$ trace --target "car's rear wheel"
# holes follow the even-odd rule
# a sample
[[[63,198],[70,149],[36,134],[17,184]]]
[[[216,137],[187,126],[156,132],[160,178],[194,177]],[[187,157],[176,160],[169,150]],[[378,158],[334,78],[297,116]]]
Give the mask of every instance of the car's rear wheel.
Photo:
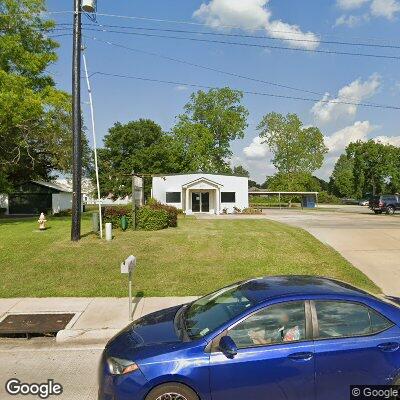
[[[145,400],[199,400],[198,396],[193,390],[186,386],[178,383],[173,383],[169,384],[164,384],[157,387],[150,391],[150,393],[146,396]]]
[[[386,214],[391,215],[393,215],[395,212],[395,208],[391,206],[388,206],[386,212]]]

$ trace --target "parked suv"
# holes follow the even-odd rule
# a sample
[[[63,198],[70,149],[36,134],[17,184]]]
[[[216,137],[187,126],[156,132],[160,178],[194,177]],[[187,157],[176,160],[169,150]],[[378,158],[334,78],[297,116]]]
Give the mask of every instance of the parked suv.
[[[377,214],[382,214],[380,213],[385,212],[388,214],[394,214],[395,211],[400,209],[400,196],[396,195],[382,195],[380,196],[375,196],[371,197],[369,205],[371,209]]]

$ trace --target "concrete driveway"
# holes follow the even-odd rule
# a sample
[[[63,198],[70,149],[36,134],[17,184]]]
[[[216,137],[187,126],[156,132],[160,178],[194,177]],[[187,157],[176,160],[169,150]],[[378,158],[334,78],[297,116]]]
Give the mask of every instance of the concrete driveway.
[[[324,211],[276,210],[266,210],[263,217],[305,229],[318,239],[334,248],[346,259],[363,272],[381,288],[386,295],[400,296],[400,215],[389,216],[385,215],[376,215],[364,208],[352,207],[352,212]]]

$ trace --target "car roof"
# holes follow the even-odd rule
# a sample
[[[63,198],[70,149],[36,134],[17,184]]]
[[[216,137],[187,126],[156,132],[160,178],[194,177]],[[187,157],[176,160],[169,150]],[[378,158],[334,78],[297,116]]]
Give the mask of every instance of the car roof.
[[[334,279],[316,276],[308,276],[292,275],[290,276],[272,276],[257,278],[242,282],[239,287],[246,297],[256,304],[273,298],[291,295],[346,295],[368,297],[373,297],[369,293],[345,283]]]

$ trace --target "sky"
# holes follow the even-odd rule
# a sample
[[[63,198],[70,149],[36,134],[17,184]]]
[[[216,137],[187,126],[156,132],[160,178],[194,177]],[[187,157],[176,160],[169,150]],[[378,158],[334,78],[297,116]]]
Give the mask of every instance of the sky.
[[[192,92],[199,89],[190,85],[201,85],[209,87],[230,87],[245,91],[243,103],[249,110],[248,127],[243,138],[232,143],[232,165],[242,165],[250,171],[251,178],[261,183],[275,171],[271,161],[272,155],[258,137],[257,125],[265,114],[273,112],[298,114],[305,126],[317,126],[323,134],[329,151],[321,168],[315,175],[328,180],[336,160],[351,141],[374,139],[400,146],[399,110],[379,107],[364,107],[364,103],[400,107],[400,0],[297,0],[97,0],[97,26],[86,26],[93,23],[85,15],[83,30],[89,74],[98,72],[172,82],[168,84],[151,81],[96,74],[91,77],[98,145],[116,121],[123,123],[141,118],[151,118],[167,131],[173,126],[177,115],[181,113]],[[60,44],[58,61],[49,68],[59,88],[71,92],[72,35],[56,37]],[[72,1],[58,0],[47,0],[49,16],[60,24],[72,24]],[[82,98],[85,123],[90,134],[90,113],[86,84],[82,80]],[[190,37],[201,41],[165,38],[159,36]],[[306,101],[265,95],[266,94],[311,99]],[[219,35],[195,34],[175,31],[190,31],[215,33]],[[381,57],[337,54],[331,52],[367,54]],[[122,34],[109,31],[135,32],[141,35]],[[243,46],[217,42],[233,42],[252,45]],[[66,34],[66,30],[59,30],[55,34]],[[220,73],[214,70],[228,72],[237,76]],[[213,69],[200,68],[189,64],[194,64]],[[337,104],[345,101],[353,104]],[[338,44],[344,42],[358,45]],[[58,25],[64,29],[69,25]]]

